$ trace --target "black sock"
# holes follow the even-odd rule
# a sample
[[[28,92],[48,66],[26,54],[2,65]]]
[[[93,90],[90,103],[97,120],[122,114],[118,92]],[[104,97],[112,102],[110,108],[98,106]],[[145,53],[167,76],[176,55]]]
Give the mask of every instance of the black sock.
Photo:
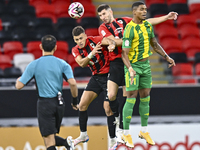
[[[119,105],[118,101],[117,100],[116,98],[114,101],[109,101],[110,105],[110,107],[112,111],[113,112],[115,117],[118,117],[119,115],[118,109]]]
[[[85,111],[79,111],[79,123],[81,132],[83,132],[87,131],[87,121],[88,119],[87,110]]]
[[[123,119],[123,108],[126,101],[126,98],[128,97],[122,97],[124,98],[120,99],[119,107],[120,119],[120,123],[119,128],[122,129],[123,129],[123,121],[122,123]]]
[[[61,137],[57,136],[55,136],[55,140],[56,146],[66,146],[64,147],[69,148],[70,147],[67,142],[67,140]]]
[[[114,124],[115,119],[114,115],[110,116],[107,116],[107,121],[109,134],[110,138],[112,138],[116,137],[115,132],[116,124]]]
[[[56,150],[55,146],[51,146],[46,149],[48,150]]]

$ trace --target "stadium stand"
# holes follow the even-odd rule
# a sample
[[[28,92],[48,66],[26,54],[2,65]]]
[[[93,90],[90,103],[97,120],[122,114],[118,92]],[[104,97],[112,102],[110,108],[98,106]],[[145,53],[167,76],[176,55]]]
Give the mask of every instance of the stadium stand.
[[[8,55],[11,59],[12,60],[13,60],[13,56],[18,53],[23,53],[23,46],[21,42],[19,41],[11,41],[9,42],[5,42],[3,45],[3,50],[4,54]]]

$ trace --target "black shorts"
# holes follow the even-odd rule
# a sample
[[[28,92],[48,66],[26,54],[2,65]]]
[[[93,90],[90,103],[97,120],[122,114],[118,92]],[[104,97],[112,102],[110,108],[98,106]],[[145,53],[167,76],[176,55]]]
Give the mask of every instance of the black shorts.
[[[96,93],[98,95],[102,92],[104,92],[104,101],[110,101],[108,100],[107,91],[107,78],[108,74],[103,74],[99,75],[101,74],[95,74],[97,75],[93,75],[90,80],[85,89],[85,91],[92,91]]]
[[[62,119],[64,115],[65,105],[66,104],[60,105],[59,105],[57,97],[53,98],[39,98],[37,102],[37,114],[39,126],[40,131],[42,136],[47,136],[51,134],[54,134],[59,133],[60,128]]]
[[[115,59],[116,60],[110,62],[110,68],[109,73],[108,80],[115,82],[118,86],[124,86],[125,84],[124,68],[124,64],[121,58],[119,58]]]

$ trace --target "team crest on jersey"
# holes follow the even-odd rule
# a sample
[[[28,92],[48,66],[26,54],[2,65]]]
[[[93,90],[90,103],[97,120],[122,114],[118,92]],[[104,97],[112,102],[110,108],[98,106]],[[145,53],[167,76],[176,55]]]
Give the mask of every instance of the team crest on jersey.
[[[123,21],[121,20],[116,21],[119,22],[121,24],[123,24]]]
[[[90,46],[93,48],[95,48],[95,45],[92,43],[90,43]]]

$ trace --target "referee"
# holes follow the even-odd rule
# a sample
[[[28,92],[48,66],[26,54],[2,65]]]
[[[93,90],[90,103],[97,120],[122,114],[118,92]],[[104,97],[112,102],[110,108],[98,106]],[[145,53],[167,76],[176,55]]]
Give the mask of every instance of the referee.
[[[38,94],[39,97],[37,103],[37,114],[39,125],[40,132],[44,140],[45,145],[47,150],[56,150],[55,146],[65,146],[69,150],[70,150],[70,147],[74,148],[70,137],[64,139],[56,135],[56,133],[59,133],[60,128],[62,119],[64,115],[65,104],[62,95],[63,78],[69,83],[72,97],[72,104],[73,109],[77,110],[77,101],[78,91],[75,78],[74,78],[72,70],[70,65],[63,60],[58,58],[53,55],[57,47],[56,44],[56,38],[51,35],[46,35],[41,39],[40,49],[42,50],[43,56],[31,62],[26,68],[22,76],[18,78],[15,85],[18,90],[22,89],[30,80],[34,78],[36,82]]]

